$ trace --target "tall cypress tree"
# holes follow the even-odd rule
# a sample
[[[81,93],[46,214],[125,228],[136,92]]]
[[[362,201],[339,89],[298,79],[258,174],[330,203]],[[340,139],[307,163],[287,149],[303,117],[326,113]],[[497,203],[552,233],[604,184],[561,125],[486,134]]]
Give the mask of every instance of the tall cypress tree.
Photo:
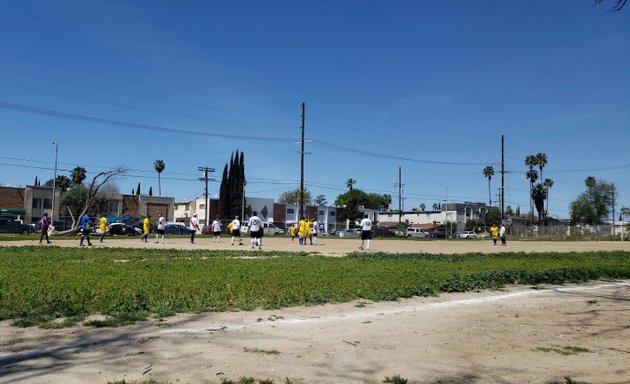
[[[229,218],[229,200],[230,202],[229,190],[228,163],[224,168],[220,187],[219,196],[219,215],[224,218]]]
[[[232,204],[232,211],[234,216],[237,215],[241,216],[242,207],[244,203],[243,189],[243,185],[245,180],[244,167],[244,156],[243,152],[238,153],[238,150],[236,156],[235,169],[234,176],[232,186],[232,197],[233,195]]]
[[[231,155],[229,166],[226,162],[224,169],[220,187],[219,206],[220,214],[223,219],[230,219],[237,215],[241,216],[243,200],[244,166],[244,153],[237,151]]]

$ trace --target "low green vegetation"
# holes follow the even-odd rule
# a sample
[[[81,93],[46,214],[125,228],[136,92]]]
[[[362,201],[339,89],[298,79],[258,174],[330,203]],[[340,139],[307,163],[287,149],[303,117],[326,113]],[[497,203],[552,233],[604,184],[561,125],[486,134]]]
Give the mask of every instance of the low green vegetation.
[[[563,355],[575,355],[581,353],[591,352],[590,350],[585,348],[572,346],[565,346],[563,347],[539,347],[535,349],[535,351],[546,352],[554,352]]]
[[[436,295],[442,292],[459,292],[502,287],[507,284],[577,283],[595,279],[630,278],[630,252],[556,253],[467,254],[461,255],[358,253],[343,257],[326,257],[303,253],[266,252],[255,258],[246,257],[239,251],[188,251],[145,249],[87,249],[32,246],[28,247],[0,247],[0,319],[12,319],[15,326],[61,327],[81,322],[94,326],[118,326],[153,317],[165,317],[180,313],[198,313],[212,311],[270,309],[293,306],[346,302],[357,299],[374,301],[393,300],[404,297]]]
[[[383,381],[383,383],[394,384],[407,384],[408,382],[408,380],[404,378],[403,378],[399,375],[395,375],[390,377],[388,376],[387,375]]]
[[[251,348],[245,347],[244,350],[244,352],[252,353],[256,353],[266,355],[279,355],[280,353],[279,351],[275,350],[267,350],[256,348]]]

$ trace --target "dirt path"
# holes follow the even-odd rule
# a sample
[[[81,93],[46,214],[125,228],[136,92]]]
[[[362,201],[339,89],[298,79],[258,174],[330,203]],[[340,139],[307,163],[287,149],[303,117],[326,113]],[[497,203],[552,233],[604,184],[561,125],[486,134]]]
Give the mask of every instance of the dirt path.
[[[505,290],[458,294],[443,294],[436,298],[415,298],[391,302],[363,302],[263,311],[179,315],[162,322],[149,321],[122,328],[102,329],[80,326],[59,330],[26,329],[11,327],[8,321],[0,322],[0,383],[105,383],[116,380],[143,380],[151,377],[160,382],[179,383],[218,383],[223,379],[238,380],[242,375],[290,383],[381,383],[386,376],[398,375],[415,383],[565,383],[568,376],[577,383],[630,383],[630,281],[606,282],[602,281],[578,286],[548,287],[509,286]],[[415,242],[382,240],[374,242],[373,248],[399,252],[418,247],[429,253],[430,246],[450,253],[457,249],[455,243],[467,251],[487,248],[502,252],[529,249],[554,249],[560,244],[566,250],[629,249],[625,243],[555,243],[547,247],[531,242],[512,242],[506,247],[494,247],[484,242]],[[316,250],[331,248],[325,254],[339,254],[356,249],[356,240],[326,239]],[[110,239],[108,245],[136,246],[186,248],[194,246],[181,239],[162,245]],[[286,239],[267,239],[265,248],[298,247]],[[231,248],[228,244],[202,244],[194,247]],[[56,245],[77,243],[56,240]]]
[[[507,246],[493,246],[491,240],[429,240],[407,239],[376,239],[371,242],[370,252],[403,252],[450,253],[467,253],[472,252],[489,253],[512,252],[564,252],[573,251],[577,252],[607,250],[623,250],[630,251],[630,241],[594,241],[590,242],[584,241],[577,242],[561,241],[509,241]],[[215,243],[212,239],[205,236],[196,238],[196,244],[191,244],[188,238],[167,238],[164,244],[156,244],[153,237],[149,243],[142,243],[138,237],[113,238],[108,236],[103,243],[99,243],[96,237],[92,240],[95,248],[112,247],[175,249],[243,250],[244,251],[259,252],[258,249],[251,249],[249,238],[244,238],[244,245],[230,245],[229,238],[222,238],[219,243]],[[301,246],[295,241],[285,236],[277,237],[264,237],[263,250],[315,252],[324,255],[339,256],[352,252],[359,251],[360,240],[356,238],[346,238],[324,237],[318,239],[318,244]],[[57,239],[53,238],[51,246],[70,247],[79,247],[79,240]],[[38,245],[38,239],[14,241],[6,241],[0,242],[0,246],[11,246]]]

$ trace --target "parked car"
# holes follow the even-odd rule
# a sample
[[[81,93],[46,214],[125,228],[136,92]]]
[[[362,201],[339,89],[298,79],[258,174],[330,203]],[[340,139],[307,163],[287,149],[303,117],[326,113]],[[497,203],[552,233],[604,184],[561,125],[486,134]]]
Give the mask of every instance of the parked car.
[[[34,233],[35,229],[32,225],[24,224],[20,221],[12,219],[6,218],[0,218],[0,233],[28,234]]]
[[[418,228],[408,227],[406,231],[406,237],[409,238],[413,237],[422,238],[427,238],[429,237],[429,233],[422,230]]]
[[[281,235],[285,233],[285,230],[278,227],[272,222],[264,222],[262,223],[263,227],[263,231],[264,235]],[[241,229],[241,233],[244,234],[248,233],[248,223],[249,222],[245,221],[242,224]]]
[[[475,235],[474,231],[463,231],[465,232],[461,233],[459,237],[462,239],[472,239],[476,238],[476,233]]]
[[[141,222],[140,222],[132,225],[132,227],[139,235],[143,234],[144,226],[145,225]],[[149,225],[149,233],[155,233],[156,224],[150,222]]]
[[[191,231],[189,228],[181,223],[172,223],[166,225],[164,230],[165,234],[186,235],[190,235]]]
[[[134,228],[124,223],[113,223],[108,225],[108,231],[110,235],[114,235],[127,236],[136,235],[138,234]]]

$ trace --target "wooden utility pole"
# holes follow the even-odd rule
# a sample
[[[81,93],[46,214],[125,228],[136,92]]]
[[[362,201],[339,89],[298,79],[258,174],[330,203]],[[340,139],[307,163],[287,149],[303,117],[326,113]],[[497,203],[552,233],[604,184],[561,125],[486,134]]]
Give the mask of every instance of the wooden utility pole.
[[[398,186],[398,208],[399,224],[401,224],[402,220],[402,189],[403,185],[401,179],[401,168],[399,165],[399,175],[398,173],[399,178],[397,186]]]
[[[501,135],[501,186],[500,197],[501,205],[500,203],[501,211],[501,220],[503,223],[504,217],[504,176],[505,172],[504,167],[504,135]]]
[[[203,172],[203,177],[200,178],[201,181],[205,181],[205,212],[204,219],[205,217],[205,222],[204,226],[209,226],[209,206],[208,183],[208,179],[209,181],[208,174],[210,172],[215,172],[215,168],[203,167],[198,167],[199,171]]]
[[[305,217],[304,210],[304,165],[305,143],[305,105],[304,101],[301,105],[301,153],[300,151],[301,157],[301,167],[300,190],[300,203],[299,218]]]

